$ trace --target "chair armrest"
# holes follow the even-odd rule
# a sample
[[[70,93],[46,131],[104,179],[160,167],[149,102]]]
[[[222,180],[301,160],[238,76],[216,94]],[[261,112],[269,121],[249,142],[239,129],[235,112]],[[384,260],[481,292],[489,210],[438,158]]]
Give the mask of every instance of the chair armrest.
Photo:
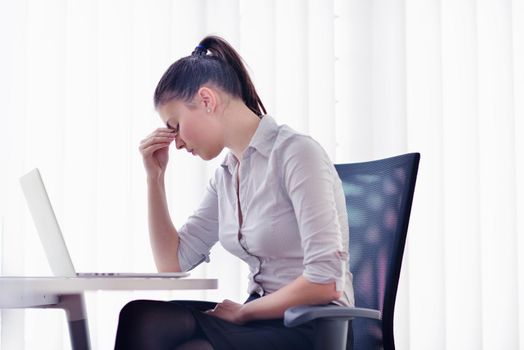
[[[319,306],[302,305],[298,306],[292,307],[285,311],[284,318],[284,324],[288,327],[293,327],[318,318],[335,319],[344,319],[349,320],[358,317],[370,318],[380,320],[382,316],[380,311],[372,309],[339,306],[337,305]]]

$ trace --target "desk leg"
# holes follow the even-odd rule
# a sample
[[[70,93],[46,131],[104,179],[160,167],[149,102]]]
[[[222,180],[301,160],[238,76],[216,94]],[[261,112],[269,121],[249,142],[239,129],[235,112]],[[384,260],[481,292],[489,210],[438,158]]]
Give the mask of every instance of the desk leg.
[[[62,308],[66,311],[66,314],[68,323],[71,342],[73,350],[89,350],[90,346],[89,333],[84,298],[83,294],[73,294],[69,295],[61,295],[57,307]]]

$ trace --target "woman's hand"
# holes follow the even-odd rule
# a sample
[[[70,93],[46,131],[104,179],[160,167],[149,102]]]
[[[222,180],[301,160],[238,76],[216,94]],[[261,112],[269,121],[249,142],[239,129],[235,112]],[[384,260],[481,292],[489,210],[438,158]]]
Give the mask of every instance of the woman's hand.
[[[244,319],[242,309],[244,305],[236,303],[230,300],[225,299],[222,303],[218,303],[213,310],[209,310],[204,312],[212,316],[217,317],[230,322],[241,325],[246,322]]]
[[[164,173],[166,169],[169,157],[168,150],[169,150],[169,146],[175,139],[176,134],[173,130],[166,128],[158,128],[144,139],[141,141],[139,149],[143,157],[143,161],[148,177],[156,178]]]

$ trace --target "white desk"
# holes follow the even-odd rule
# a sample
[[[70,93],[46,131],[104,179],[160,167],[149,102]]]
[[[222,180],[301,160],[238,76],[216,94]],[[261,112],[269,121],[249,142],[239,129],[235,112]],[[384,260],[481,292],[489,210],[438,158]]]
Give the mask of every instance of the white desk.
[[[217,279],[177,278],[128,278],[118,277],[106,278],[52,277],[0,277],[0,308],[60,308],[65,310],[68,322],[70,335],[73,349],[78,350],[90,349],[89,334],[83,292],[102,290],[106,291],[129,290],[189,290],[216,289],[218,284]]]

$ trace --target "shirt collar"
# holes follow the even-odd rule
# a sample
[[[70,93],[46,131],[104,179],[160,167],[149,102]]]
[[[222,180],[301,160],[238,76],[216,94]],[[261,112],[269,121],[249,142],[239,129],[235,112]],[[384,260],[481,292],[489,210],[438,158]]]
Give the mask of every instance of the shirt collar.
[[[278,126],[273,118],[268,115],[264,115],[261,119],[257,128],[244,154],[244,157],[249,156],[255,150],[267,158],[271,151],[275,134],[278,132]],[[227,167],[231,174],[237,163],[236,157],[229,151],[221,165],[223,167]]]

